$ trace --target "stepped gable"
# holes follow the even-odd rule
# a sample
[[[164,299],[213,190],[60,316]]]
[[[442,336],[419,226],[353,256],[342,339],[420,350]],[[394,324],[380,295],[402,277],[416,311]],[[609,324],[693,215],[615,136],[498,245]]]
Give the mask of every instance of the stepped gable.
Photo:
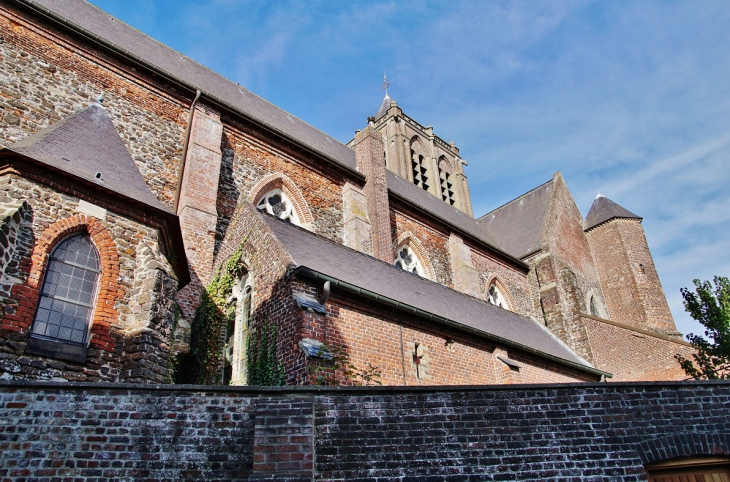
[[[426,312],[462,325],[467,329],[509,345],[555,359],[594,373],[599,373],[535,321],[448,288],[341,245],[266,214],[260,214],[299,268],[306,268],[407,305],[418,308]]]
[[[540,248],[546,212],[550,203],[553,184],[553,179],[543,184],[478,219],[478,223],[492,235],[503,249],[518,259],[522,258]]]
[[[68,173],[96,185],[171,214],[170,210],[159,202],[147,185],[112,122],[106,110],[100,103],[96,102],[76,113],[19,141],[2,151],[10,151]]]
[[[453,227],[457,230],[489,246],[496,251],[521,265],[523,263],[506,251],[492,234],[477,223],[475,219],[442,201],[405,179],[390,171],[386,171],[387,184],[391,193],[397,197],[425,212],[429,215]]]
[[[35,0],[32,4],[49,10],[91,34],[100,37],[127,52],[187,83],[211,97],[215,98],[259,124],[321,153],[350,170],[356,170],[354,151],[338,141],[301,120],[178,52],[144,34],[84,0]]]
[[[627,210],[599,193],[595,199],[584,222],[584,230],[587,231],[603,223],[615,218],[636,219],[642,220],[643,218]]]

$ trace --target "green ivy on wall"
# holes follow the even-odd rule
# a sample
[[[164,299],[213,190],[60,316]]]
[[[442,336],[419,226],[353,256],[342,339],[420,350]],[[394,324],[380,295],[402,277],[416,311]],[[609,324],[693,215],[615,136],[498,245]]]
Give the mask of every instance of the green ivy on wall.
[[[285,379],[285,371],[282,364],[278,359],[276,353],[277,331],[275,324],[267,321],[261,323],[247,340],[248,384],[258,386],[280,386],[284,385]]]
[[[185,378],[193,383],[202,384],[221,384],[222,331],[226,326],[230,317],[235,316],[235,305],[228,302],[234,285],[245,271],[241,261],[245,240],[240,246],[223,265],[219,271],[205,289],[191,325],[190,360],[189,368],[192,373],[188,373]]]

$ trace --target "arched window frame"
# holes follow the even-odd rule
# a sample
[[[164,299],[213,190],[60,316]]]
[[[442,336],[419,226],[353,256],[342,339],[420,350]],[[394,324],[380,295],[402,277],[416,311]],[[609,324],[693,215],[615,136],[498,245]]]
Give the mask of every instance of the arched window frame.
[[[443,201],[452,206],[454,205],[456,201],[455,192],[453,184],[453,180],[451,177],[451,167],[446,157],[442,155],[439,159],[438,164],[439,182],[441,195]]]
[[[90,237],[85,233],[74,233],[59,241],[50,254],[45,269],[37,309],[31,329],[31,337],[61,343],[84,346],[88,346],[90,335],[92,318],[96,307],[101,270],[100,256]],[[68,254],[68,250],[60,255],[59,250],[70,246],[77,239],[82,239],[89,245],[94,265],[79,263],[63,257]],[[80,309],[88,311],[83,319],[83,329],[74,329],[74,325],[79,326],[78,322],[69,326],[64,326],[64,320],[69,319],[67,311],[70,308]],[[70,297],[70,287],[80,282],[87,287],[86,294],[82,301],[81,296],[85,293],[79,292],[78,296]],[[71,267],[69,283],[51,283],[59,280],[56,276],[60,277],[70,274],[61,272],[64,267]],[[49,326],[58,326],[57,335],[49,335]],[[54,313],[58,313],[62,316],[57,323],[51,323]],[[70,330],[70,336],[60,336],[64,327]],[[73,332],[82,331],[81,338],[75,339]],[[65,289],[66,297],[58,294]],[[76,259],[80,253],[76,252]],[[93,281],[89,278],[93,276]],[[79,275],[85,278],[81,279]]]
[[[249,199],[256,208],[263,197],[270,192],[276,189],[281,190],[287,197],[297,215],[299,222],[299,226],[312,231],[314,227],[314,219],[308,204],[301,192],[294,182],[285,175],[281,173],[274,173],[266,175],[262,178],[254,185],[249,193]]]
[[[600,298],[592,291],[588,293],[586,300],[586,312],[593,316],[604,319],[608,319],[608,315],[605,306]]]
[[[485,300],[492,305],[501,307],[501,308],[512,311],[513,310],[512,306],[513,306],[509,291],[496,277],[493,277],[487,285],[485,296]]]
[[[93,311],[88,347],[108,352],[115,352],[116,342],[111,333],[111,325],[118,323],[120,313],[115,307],[124,290],[119,284],[120,265],[118,253],[113,238],[100,220],[82,213],[66,218],[60,219],[46,228],[38,237],[32,253],[30,271],[23,285],[15,285],[12,290],[12,298],[20,300],[16,315],[13,320],[3,320],[2,328],[29,336],[39,301],[42,281],[50,254],[59,242],[74,233],[83,232],[87,233],[98,252],[101,263],[101,276],[99,281],[95,307]],[[64,349],[70,345],[28,337],[25,353],[42,355],[77,362],[85,361],[86,349],[71,351]]]
[[[420,140],[418,137],[413,137],[410,144],[410,149],[412,165],[413,183],[417,186],[427,191],[429,190],[430,185],[429,181],[431,176],[430,172],[428,168],[427,158]]]
[[[256,204],[257,209],[264,211],[280,219],[288,221],[298,226],[300,225],[299,217],[294,205],[287,195],[279,188],[275,188],[263,194],[259,199]]]

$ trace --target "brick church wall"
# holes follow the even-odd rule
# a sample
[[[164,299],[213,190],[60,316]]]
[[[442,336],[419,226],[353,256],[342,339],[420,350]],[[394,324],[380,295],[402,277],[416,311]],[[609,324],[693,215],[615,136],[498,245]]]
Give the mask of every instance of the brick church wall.
[[[612,382],[649,380],[650,381],[675,380],[684,380],[688,377],[674,357],[677,353],[690,360],[696,351],[686,342],[643,330],[639,331],[628,326],[623,326],[583,314],[583,318],[594,356],[595,367],[613,374]]]
[[[342,173],[298,149],[288,146],[271,136],[241,122],[224,116],[224,130],[221,147],[223,155],[217,204],[219,217],[217,233],[219,240],[226,234],[226,230],[238,202],[242,199],[250,199],[250,195],[259,195],[264,193],[252,193],[252,189],[268,175],[282,174],[292,181],[302,195],[313,218],[311,229],[317,233],[339,243],[343,243],[343,210],[342,189],[346,180]]]
[[[303,320],[301,336],[318,340],[330,346],[340,346],[345,349],[354,365],[362,370],[370,364],[383,372],[379,380],[384,385],[455,385],[509,383],[551,383],[595,380],[596,376],[541,359],[517,349],[497,345],[493,342],[401,312],[376,305],[369,301],[355,298],[350,295],[334,292],[326,303],[327,316],[305,311],[299,311]],[[302,281],[297,290],[315,295],[318,287]],[[512,370],[496,356],[514,360],[520,365],[519,369]],[[341,384],[348,385],[358,381],[342,379]]]
[[[728,381],[463,387],[341,387],[333,390],[323,387],[256,389],[241,387],[160,386],[81,384],[0,384],[0,478],[11,481],[52,478],[93,481],[110,480],[369,480],[378,478],[390,480],[646,480],[645,464],[683,456],[730,456],[729,385]]]
[[[662,332],[677,332],[659,279],[648,246],[640,220],[634,219],[614,219],[588,231],[587,235],[598,271],[601,273],[601,281],[611,319],[638,328]]]

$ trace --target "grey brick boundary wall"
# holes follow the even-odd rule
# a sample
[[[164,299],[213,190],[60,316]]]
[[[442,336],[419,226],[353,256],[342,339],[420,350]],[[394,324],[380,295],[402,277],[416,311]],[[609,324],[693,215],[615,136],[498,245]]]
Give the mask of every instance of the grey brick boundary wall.
[[[0,480],[373,480],[647,480],[642,465],[674,457],[730,454],[730,381],[713,382],[683,382],[443,387],[268,388],[72,383],[0,383]]]

